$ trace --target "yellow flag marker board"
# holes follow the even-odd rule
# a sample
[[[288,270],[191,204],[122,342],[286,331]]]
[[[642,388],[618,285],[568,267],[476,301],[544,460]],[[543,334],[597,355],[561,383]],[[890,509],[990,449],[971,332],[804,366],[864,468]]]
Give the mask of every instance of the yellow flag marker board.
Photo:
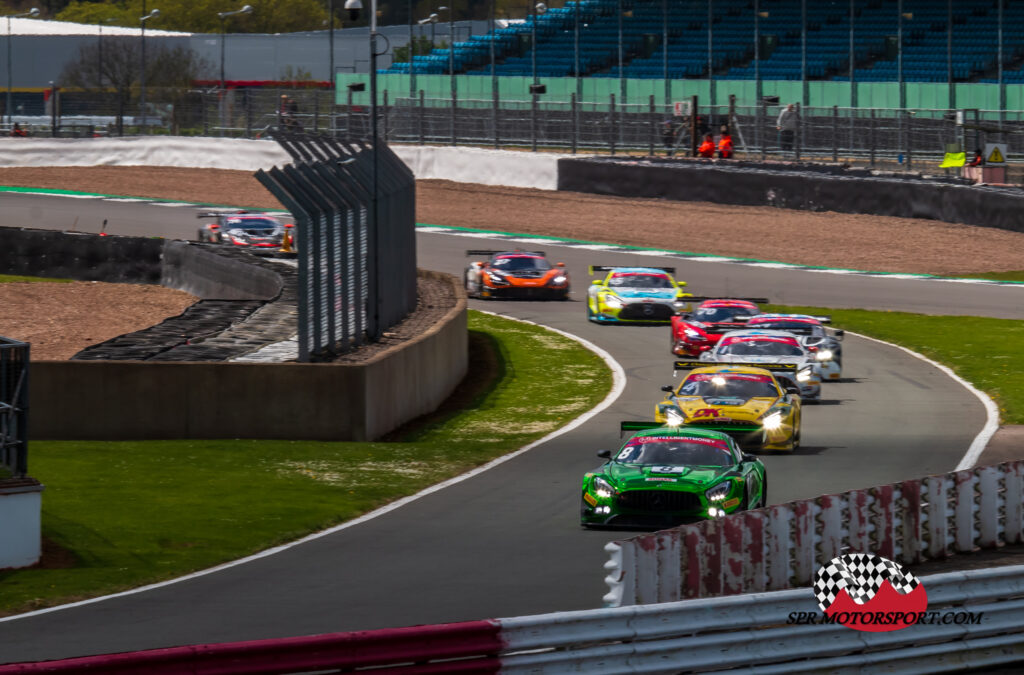
[[[1007,148],[1007,144],[1003,143],[987,143],[985,147],[984,154],[985,160],[987,164],[1006,164]]]

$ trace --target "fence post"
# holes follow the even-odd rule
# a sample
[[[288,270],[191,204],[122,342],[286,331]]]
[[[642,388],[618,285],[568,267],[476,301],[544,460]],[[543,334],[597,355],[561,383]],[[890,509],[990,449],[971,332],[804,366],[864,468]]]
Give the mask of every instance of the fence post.
[[[655,98],[653,94],[649,98],[649,112],[651,128],[649,147],[649,156],[654,156],[656,139],[658,132],[658,126],[655,105]]]
[[[610,154],[614,156],[616,151],[615,137],[616,133],[615,114],[615,95],[613,92],[610,96],[609,119],[610,126],[609,133],[609,138]]]
[[[537,93],[531,90],[529,93],[529,144],[530,150],[537,152]]]
[[[388,90],[384,89],[383,93],[382,110],[383,121],[382,128],[383,132],[382,137],[384,142],[387,143],[388,141],[389,101]],[[375,121],[371,120],[371,124]]]
[[[907,164],[907,169],[912,171],[913,163],[913,141],[912,143],[913,133],[912,135],[914,116],[908,116],[906,128],[906,142]]]
[[[870,112],[870,131],[869,135],[870,143],[870,165],[873,169],[875,165],[875,136],[876,130],[875,128],[876,112],[873,107]]]
[[[696,122],[699,110],[697,95],[692,95],[690,101],[690,108],[691,112],[690,117],[691,122],[690,127],[691,131],[690,138],[691,141],[690,156],[696,158],[699,145],[702,139],[699,139],[699,131]]]
[[[494,149],[500,149],[499,124],[499,117],[500,97],[499,88],[496,84],[492,89],[492,118],[494,141]]]
[[[245,92],[245,113],[246,127],[245,134],[246,138],[252,138],[252,92],[247,90]]]
[[[766,104],[763,99],[756,103],[757,107],[757,122],[756,126],[757,136],[756,143],[760,148],[761,160],[764,161],[766,157],[766,140],[763,128],[767,114],[766,108]]]
[[[794,141],[795,145],[794,150],[794,157],[795,161],[799,162],[801,158],[801,151],[803,143],[804,133],[803,109],[800,102],[796,103],[797,125],[798,132],[795,135]]]
[[[452,91],[452,94],[450,120],[450,131],[451,145],[456,147],[457,143],[456,119],[457,103],[458,99],[457,96],[457,92]]]
[[[571,126],[571,153],[576,155],[578,146],[579,118],[579,103],[577,100],[576,93],[572,91],[570,98],[572,119]]]
[[[313,89],[313,127],[314,133],[319,133],[319,89]]]
[[[834,163],[838,161],[838,105],[833,105],[833,112],[832,135],[833,146],[832,159]]]
[[[424,136],[424,127],[425,105],[425,97],[424,90],[420,89],[419,94],[418,123],[418,128],[419,144],[423,146],[425,141]]]
[[[346,131],[345,136],[346,140],[351,141],[352,118],[353,96],[353,91],[349,87],[347,95],[346,125]]]

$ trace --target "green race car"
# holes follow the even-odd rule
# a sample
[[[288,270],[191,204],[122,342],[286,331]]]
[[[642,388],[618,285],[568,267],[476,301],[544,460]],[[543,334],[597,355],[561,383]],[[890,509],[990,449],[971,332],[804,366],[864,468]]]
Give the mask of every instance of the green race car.
[[[606,450],[597,453],[608,460],[598,470],[585,474],[582,485],[581,522],[582,526],[669,526],[692,520],[713,518],[766,505],[767,484],[765,467],[758,458],[743,453],[729,436],[721,432],[689,427],[672,427],[650,422],[622,422],[621,430],[634,432],[616,454]]]

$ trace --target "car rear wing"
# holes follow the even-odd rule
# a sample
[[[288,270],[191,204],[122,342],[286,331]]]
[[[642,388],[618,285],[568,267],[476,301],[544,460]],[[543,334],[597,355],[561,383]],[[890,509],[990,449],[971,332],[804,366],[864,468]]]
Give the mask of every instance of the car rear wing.
[[[732,297],[731,296],[694,296],[688,300],[700,302],[709,301],[709,300],[726,302],[731,301],[743,301],[755,304],[766,304],[770,303],[770,299],[764,298]]]
[[[240,215],[251,213],[250,211],[242,210],[235,211],[205,211],[197,213],[197,219],[210,218],[216,218],[221,216]]]
[[[674,362],[674,370],[691,370],[703,367],[742,367],[761,368],[770,371],[791,372],[796,373],[799,369],[799,364],[751,363],[746,363],[736,362],[732,363],[694,360],[678,360]]]
[[[542,251],[529,251],[521,250],[509,251],[508,249],[500,250],[476,250],[472,249],[470,250],[466,250],[466,256],[490,256],[502,253],[514,253],[536,255],[546,257],[546,254]]]
[[[641,431],[659,428],[666,426],[664,423],[649,421],[622,421],[620,424],[620,438],[625,432]]]
[[[676,267],[654,267],[630,265],[608,266],[596,265],[588,266],[588,274],[592,276],[597,273],[608,272],[618,269],[633,268],[637,268],[657,270],[663,271],[670,274],[676,274]]]

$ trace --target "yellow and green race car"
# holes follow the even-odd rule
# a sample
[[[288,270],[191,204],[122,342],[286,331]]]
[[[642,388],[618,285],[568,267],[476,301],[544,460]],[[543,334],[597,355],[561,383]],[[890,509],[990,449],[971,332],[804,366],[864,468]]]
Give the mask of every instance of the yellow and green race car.
[[[796,385],[784,376],[777,376],[757,364],[709,365],[700,361],[677,361],[674,368],[690,372],[678,387],[665,386],[666,398],[655,407],[656,421],[669,425],[692,427],[719,431],[728,434],[744,449],[793,451],[800,446],[802,402]],[[784,365],[795,371],[796,365]]]
[[[687,282],[676,282],[671,275],[675,273],[675,268],[592,266],[588,269],[590,274],[606,273],[603,278],[593,280],[588,290],[587,315],[590,321],[598,323],[669,323],[677,313],[691,309],[691,302],[686,300],[693,295],[682,291]]]

